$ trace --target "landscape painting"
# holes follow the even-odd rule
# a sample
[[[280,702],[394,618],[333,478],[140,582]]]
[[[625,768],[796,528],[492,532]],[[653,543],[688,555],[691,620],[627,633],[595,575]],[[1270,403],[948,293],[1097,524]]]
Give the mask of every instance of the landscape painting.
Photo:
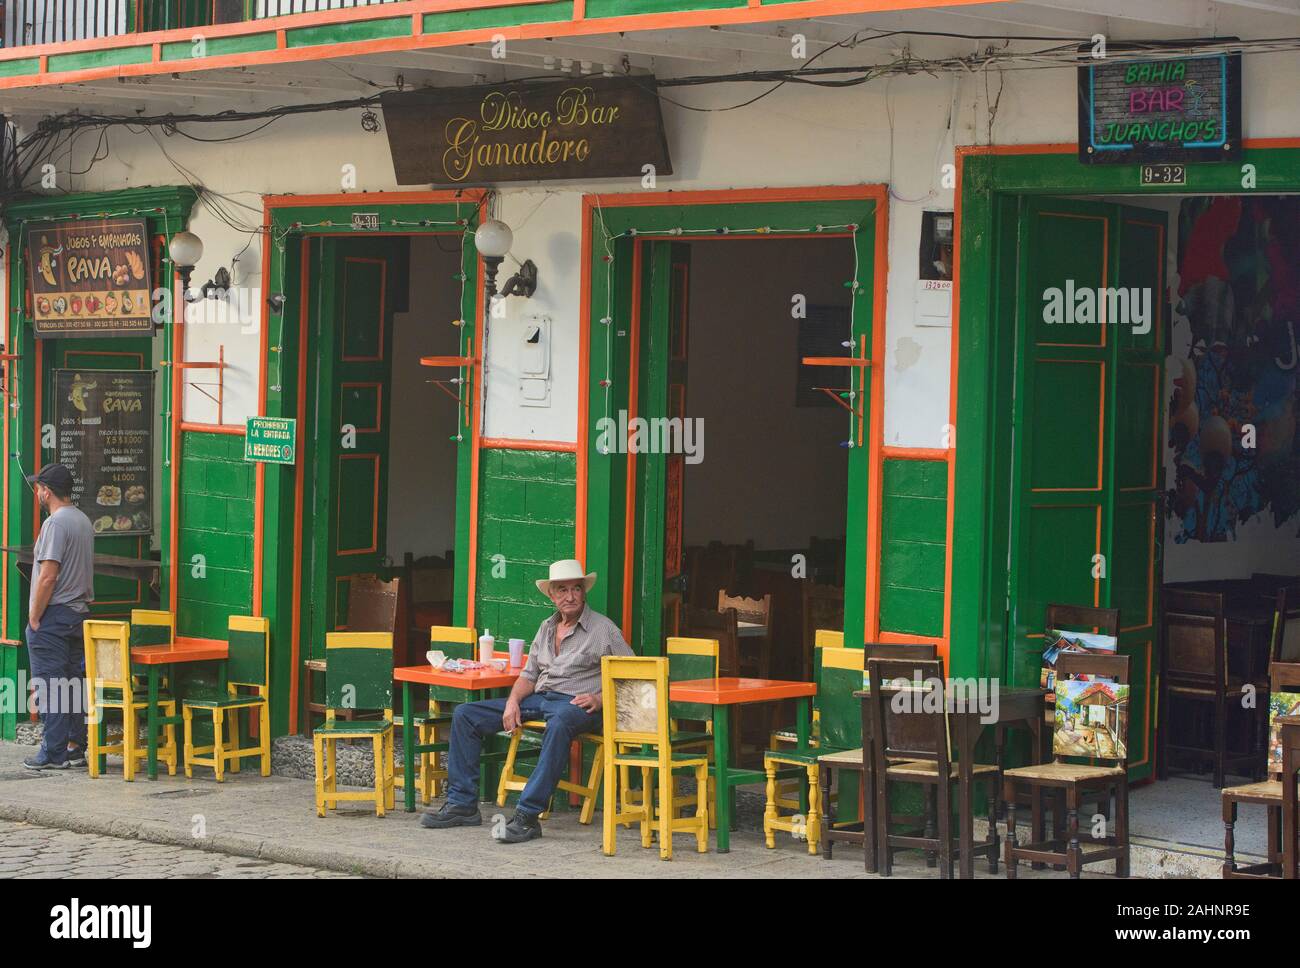
[[[1053,755],[1118,760],[1126,759],[1126,737],[1130,688],[1126,685],[1100,679],[1086,680],[1062,680],[1057,682],[1053,744]]]

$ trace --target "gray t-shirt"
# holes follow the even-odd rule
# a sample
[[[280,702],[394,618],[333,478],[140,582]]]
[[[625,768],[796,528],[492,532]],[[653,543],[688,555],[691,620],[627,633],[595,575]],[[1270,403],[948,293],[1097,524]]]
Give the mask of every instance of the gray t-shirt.
[[[94,601],[93,580],[93,553],[94,531],[89,518],[75,506],[65,506],[52,513],[42,525],[35,545],[32,588],[29,609],[35,598],[36,584],[44,561],[59,562],[60,568],[49,605],[65,605],[81,612],[88,612],[88,604]]]

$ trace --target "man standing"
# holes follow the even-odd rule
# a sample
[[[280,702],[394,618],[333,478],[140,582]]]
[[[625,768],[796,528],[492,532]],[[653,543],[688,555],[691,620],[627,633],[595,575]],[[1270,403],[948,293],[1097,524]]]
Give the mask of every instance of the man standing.
[[[558,781],[568,769],[570,745],[579,734],[601,731],[601,658],[606,655],[629,656],[633,653],[613,621],[588,607],[585,598],[597,578],[594,572],[585,574],[579,561],[567,560],[552,563],[547,580],[536,580],[536,586],[554,603],[556,611],[542,623],[532,643],[529,659],[507,698],[464,703],[454,709],[449,747],[447,799],[438,811],[427,810],[420,819],[423,827],[442,828],[482,824],[478,803],[478,772],[483,739],[502,730],[517,730],[525,720],[542,719],[547,723],[537,763],[520,795],[515,814],[499,839],[504,843],[519,843],[542,836],[539,815],[546,810]]]
[[[85,693],[73,683],[84,685],[85,665],[82,626],[93,600],[93,527],[88,517],[71,503],[73,477],[67,466],[52,463],[26,479],[33,485],[40,504],[50,513],[39,532],[34,551],[28,625],[26,633],[31,674],[36,685],[40,712],[44,728],[41,749],[23,762],[30,770],[66,769],[71,766],[84,766],[87,735],[84,701],[79,708],[68,708]]]

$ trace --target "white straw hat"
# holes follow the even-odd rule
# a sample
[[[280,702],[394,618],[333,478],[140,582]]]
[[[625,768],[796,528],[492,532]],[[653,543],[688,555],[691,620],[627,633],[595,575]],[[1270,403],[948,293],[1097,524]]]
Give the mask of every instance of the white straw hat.
[[[586,573],[580,561],[573,559],[555,561],[549,567],[549,579],[537,579],[535,583],[541,594],[549,596],[551,582],[561,581],[584,580],[584,592],[589,592],[596,580],[596,572]]]

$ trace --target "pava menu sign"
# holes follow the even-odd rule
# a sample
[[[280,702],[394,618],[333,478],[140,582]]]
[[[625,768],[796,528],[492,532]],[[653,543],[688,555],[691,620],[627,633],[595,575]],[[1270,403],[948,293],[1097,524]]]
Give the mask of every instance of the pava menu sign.
[[[672,173],[654,78],[580,78],[540,83],[521,83],[387,93],[381,97],[397,183],[402,184],[438,184],[467,185],[526,180],[577,179],[644,175],[648,164],[658,176]]]
[[[1153,60],[1104,59],[1079,68],[1079,161],[1090,164],[1149,162],[1210,162],[1238,160],[1241,150],[1241,55],[1220,54]]]
[[[71,470],[74,481],[73,503],[91,519],[96,535],[149,534],[153,531],[151,478],[154,410],[153,405],[154,373],[150,371],[71,369],[55,369],[54,375],[57,459]]]
[[[44,225],[27,225],[27,254],[35,335],[39,337],[63,336],[152,335],[149,237],[144,219],[96,219]]]

